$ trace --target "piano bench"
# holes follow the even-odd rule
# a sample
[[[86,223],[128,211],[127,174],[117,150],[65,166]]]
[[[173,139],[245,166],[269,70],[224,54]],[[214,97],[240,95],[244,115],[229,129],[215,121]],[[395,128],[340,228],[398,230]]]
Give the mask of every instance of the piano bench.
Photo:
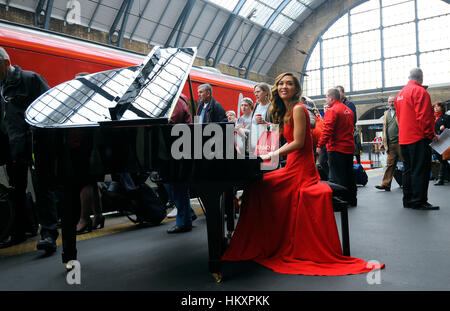
[[[329,185],[333,192],[332,200],[333,208],[334,212],[340,212],[341,224],[342,246],[344,256],[350,256],[350,247],[349,230],[348,213],[348,209],[349,203],[344,199],[349,197],[349,193],[346,187],[326,181],[322,181]]]

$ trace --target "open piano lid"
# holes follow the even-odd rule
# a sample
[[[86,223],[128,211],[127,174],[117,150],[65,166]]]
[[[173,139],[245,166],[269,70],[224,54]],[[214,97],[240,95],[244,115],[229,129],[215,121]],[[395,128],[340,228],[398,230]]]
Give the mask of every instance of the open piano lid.
[[[166,48],[154,47],[146,57],[141,65],[116,69],[88,75],[65,82],[47,91],[34,101],[27,109],[25,117],[27,122],[34,127],[43,128],[58,128],[140,124],[147,124],[151,123],[166,124],[170,118],[188,76],[197,52],[197,48]]]

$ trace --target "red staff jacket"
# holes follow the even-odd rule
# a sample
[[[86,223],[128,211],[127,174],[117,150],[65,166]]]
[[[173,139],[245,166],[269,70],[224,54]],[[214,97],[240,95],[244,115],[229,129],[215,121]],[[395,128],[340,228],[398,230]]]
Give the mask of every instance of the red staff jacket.
[[[395,103],[396,110],[399,128],[399,144],[402,145],[411,144],[423,139],[426,138],[432,139],[435,135],[434,130],[434,125],[435,123],[433,110],[429,93],[426,91],[425,87],[414,81],[409,81],[405,87],[400,91],[396,98]]]
[[[326,143],[327,151],[337,151],[346,154],[354,154],[355,147],[354,136],[354,115],[351,109],[339,101],[335,101],[326,112],[324,116],[322,134],[318,145],[321,149]]]

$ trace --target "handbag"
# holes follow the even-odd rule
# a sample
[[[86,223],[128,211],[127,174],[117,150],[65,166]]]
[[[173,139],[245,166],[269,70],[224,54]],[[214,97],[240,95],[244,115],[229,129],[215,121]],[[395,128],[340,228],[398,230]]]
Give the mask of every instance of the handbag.
[[[280,138],[278,129],[278,125],[272,123],[268,128],[268,130],[261,133],[255,148],[254,155],[259,156],[268,154],[269,152],[273,152],[279,149]],[[274,169],[278,167],[279,163],[279,157],[274,157],[269,160],[264,160],[261,169]]]
[[[450,147],[448,147],[442,154],[442,159],[445,160],[450,160]]]

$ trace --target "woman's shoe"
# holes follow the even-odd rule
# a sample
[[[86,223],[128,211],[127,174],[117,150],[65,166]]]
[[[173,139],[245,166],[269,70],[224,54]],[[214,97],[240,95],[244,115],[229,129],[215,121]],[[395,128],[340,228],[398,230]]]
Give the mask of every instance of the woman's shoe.
[[[81,234],[87,232],[91,232],[92,230],[92,220],[89,218],[87,222],[83,225],[81,226],[77,225],[76,234]]]
[[[433,184],[436,186],[444,185],[444,180],[440,178]]]
[[[175,207],[168,215],[167,213],[167,218],[175,218],[177,215],[177,208]]]
[[[93,224],[92,227],[94,230],[99,229],[100,229],[104,228],[105,218],[105,216],[101,215],[103,216],[96,217],[94,216]]]
[[[192,230],[192,227],[176,226],[176,225],[166,231],[170,234],[175,233],[179,233],[188,232]]]

